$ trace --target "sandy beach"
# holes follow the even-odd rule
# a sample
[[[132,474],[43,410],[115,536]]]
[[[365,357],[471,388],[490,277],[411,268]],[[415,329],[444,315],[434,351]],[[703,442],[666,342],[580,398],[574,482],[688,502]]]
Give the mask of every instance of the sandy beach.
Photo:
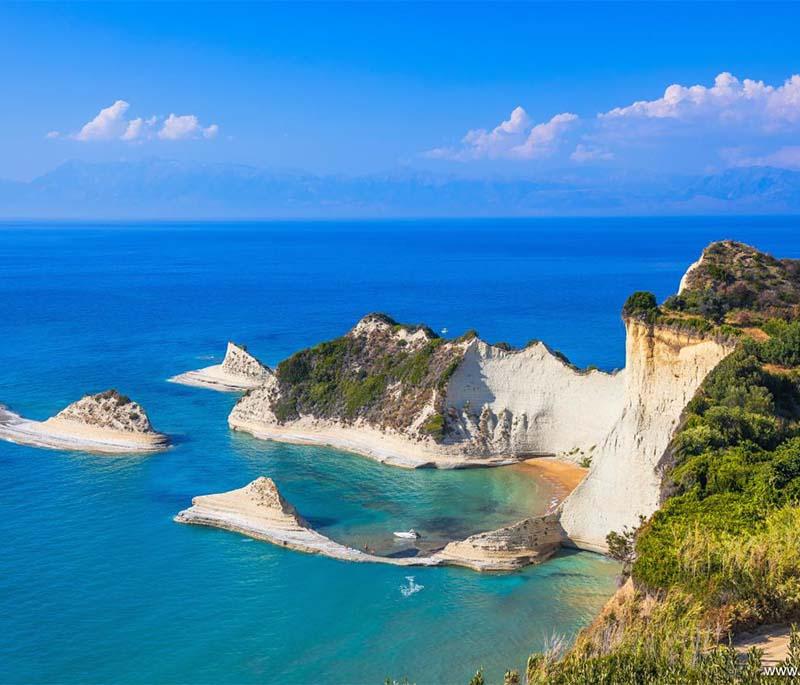
[[[587,476],[589,470],[571,462],[554,457],[536,457],[525,461],[509,468],[518,469],[548,483],[553,489],[553,497],[548,508],[548,512],[556,508],[578,485]]]

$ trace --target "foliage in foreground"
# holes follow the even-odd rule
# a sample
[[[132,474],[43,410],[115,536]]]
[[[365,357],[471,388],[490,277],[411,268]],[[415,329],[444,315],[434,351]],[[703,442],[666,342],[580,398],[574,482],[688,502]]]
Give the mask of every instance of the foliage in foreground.
[[[531,655],[526,674],[529,683],[755,683],[780,682],[780,678],[762,672],[757,650],[742,658],[726,641],[735,630],[776,622],[796,622],[800,617],[800,395],[798,388],[800,353],[800,322],[770,321],[762,327],[771,337],[760,343],[747,338],[708,376],[684,413],[683,421],[670,446],[672,460],[667,477],[670,495],[663,507],[638,529],[609,535],[609,546],[632,580],[589,629],[581,633],[571,651]],[[640,293],[628,308],[642,319],[659,319],[650,299]],[[800,669],[800,639],[794,630],[787,665]]]

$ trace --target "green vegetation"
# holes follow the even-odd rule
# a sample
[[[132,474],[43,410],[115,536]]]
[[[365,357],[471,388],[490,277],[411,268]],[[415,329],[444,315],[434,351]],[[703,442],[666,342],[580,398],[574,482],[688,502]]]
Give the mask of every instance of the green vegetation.
[[[756,654],[738,662],[733,649],[718,643],[732,632],[753,625],[800,620],[800,392],[795,369],[772,370],[771,364],[783,364],[800,358],[800,338],[794,323],[779,322],[766,326],[774,336],[761,343],[747,338],[709,374],[685,411],[682,423],[671,443],[672,464],[668,480],[670,495],[663,507],[637,529],[610,533],[607,539],[610,556],[623,563],[623,575],[632,577],[631,591],[577,640],[575,647],[563,658],[534,655],[528,665],[528,679],[530,683],[762,682]],[[795,635],[792,660],[800,659],[800,641]]]
[[[636,529],[610,533],[607,539],[610,555],[622,563],[627,583],[590,628],[581,633],[572,649],[534,654],[529,660],[526,674],[528,683],[756,683],[779,682],[761,672],[759,653],[754,650],[743,660],[726,641],[739,630],[768,623],[792,623],[800,620],[800,319],[800,261],[774,259],[739,243],[725,242],[709,246],[700,265],[691,271],[684,291],[658,307],[652,293],[635,293],[626,301],[623,314],[646,322],[736,340],[736,349],[709,374],[684,412],[680,426],[670,444],[665,485],[668,496],[662,508]],[[800,637],[793,631],[787,665],[800,667]]]
[[[444,436],[444,431],[445,425],[444,416],[440,413],[436,413],[427,419],[422,428],[424,432],[430,435],[437,440],[441,440]]]
[[[544,655],[535,655],[529,659],[526,672],[528,685],[622,685],[667,684],[684,685],[731,684],[735,683],[752,685],[781,682],[781,678],[763,674],[760,663],[760,653],[753,649],[742,659],[731,645],[713,647],[704,651],[697,649],[696,645],[689,643],[684,650],[690,658],[679,659],[668,653],[650,650],[648,645],[633,645],[604,656],[588,658],[581,654],[572,653],[561,661]],[[800,639],[794,632],[791,639],[790,653],[783,666],[800,668]]]
[[[638,291],[630,295],[624,304],[622,312],[624,317],[628,317],[633,316],[639,318],[648,319],[652,316],[656,316],[658,312],[658,307],[655,295],[653,293],[645,291]]]
[[[408,427],[436,390],[443,391],[462,359],[462,352],[424,327],[400,325],[383,315],[372,314],[368,319],[379,326],[369,335],[347,335],[299,352],[279,364],[276,371],[280,391],[271,406],[279,422],[289,421],[303,415],[352,421],[360,418],[401,429]],[[437,412],[422,426],[422,433],[441,441],[445,431],[444,406],[436,406]],[[413,334],[423,330],[426,338],[411,344],[397,333],[402,330]],[[443,392],[439,392],[438,402],[443,405]]]
[[[780,260],[746,245],[732,241],[721,241],[710,245],[704,252],[700,264],[691,271],[687,278],[687,286],[682,293],[666,300],[663,307],[677,311],[696,314],[720,324],[725,318],[740,324],[759,323],[770,318],[781,318],[790,320],[800,315],[800,260]]]

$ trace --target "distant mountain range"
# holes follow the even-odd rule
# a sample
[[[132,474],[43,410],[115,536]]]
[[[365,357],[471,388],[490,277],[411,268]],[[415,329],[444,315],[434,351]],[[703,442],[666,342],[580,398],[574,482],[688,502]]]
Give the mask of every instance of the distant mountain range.
[[[800,171],[761,167],[733,168],[718,174],[695,176],[648,175],[570,171],[532,179],[502,178],[477,179],[410,171],[349,177],[312,175],[300,172],[272,172],[244,165],[189,163],[151,158],[147,161],[103,163],[68,162],[29,182],[0,181],[0,218],[100,218],[137,219],[383,217],[589,215],[741,213],[772,214],[800,212]]]

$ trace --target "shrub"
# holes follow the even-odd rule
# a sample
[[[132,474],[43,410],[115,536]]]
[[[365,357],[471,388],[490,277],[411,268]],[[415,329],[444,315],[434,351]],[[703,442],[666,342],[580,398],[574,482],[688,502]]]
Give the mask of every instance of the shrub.
[[[637,291],[630,295],[624,304],[622,310],[623,316],[628,317],[633,316],[640,318],[654,319],[658,312],[657,302],[654,294],[646,291]]]

